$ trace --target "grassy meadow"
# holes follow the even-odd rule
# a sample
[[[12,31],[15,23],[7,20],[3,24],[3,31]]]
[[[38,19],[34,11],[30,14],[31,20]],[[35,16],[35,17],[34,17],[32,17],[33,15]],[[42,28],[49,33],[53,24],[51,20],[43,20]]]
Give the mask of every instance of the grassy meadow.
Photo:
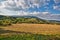
[[[0,40],[60,40],[60,25],[56,25],[48,24],[26,24],[22,23],[24,24],[14,24],[10,26],[1,26],[0,29]]]

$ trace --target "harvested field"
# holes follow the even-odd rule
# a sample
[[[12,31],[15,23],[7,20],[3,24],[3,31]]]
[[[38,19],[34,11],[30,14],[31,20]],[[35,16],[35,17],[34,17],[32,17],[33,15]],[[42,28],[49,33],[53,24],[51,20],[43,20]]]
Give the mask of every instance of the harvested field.
[[[13,24],[12,26],[4,27],[0,27],[1,29],[6,30],[14,31],[21,32],[25,32],[28,33],[26,32],[31,33],[36,34],[34,33],[39,34],[60,34],[60,25],[56,25],[46,24]],[[8,33],[8,32],[7,31],[7,33]]]

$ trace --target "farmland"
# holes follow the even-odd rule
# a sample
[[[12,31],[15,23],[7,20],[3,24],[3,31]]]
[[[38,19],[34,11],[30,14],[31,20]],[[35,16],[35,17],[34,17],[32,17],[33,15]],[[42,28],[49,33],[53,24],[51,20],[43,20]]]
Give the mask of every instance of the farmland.
[[[22,32],[27,32],[31,33],[35,34],[33,33],[40,34],[60,34],[60,25],[56,25],[46,24],[13,24],[12,26],[6,27],[0,27],[1,28],[5,30],[17,31]]]
[[[0,29],[0,39],[3,40],[60,40],[60,25],[56,25],[48,24],[28,24],[22,23],[24,24],[14,24],[10,26],[1,26]]]

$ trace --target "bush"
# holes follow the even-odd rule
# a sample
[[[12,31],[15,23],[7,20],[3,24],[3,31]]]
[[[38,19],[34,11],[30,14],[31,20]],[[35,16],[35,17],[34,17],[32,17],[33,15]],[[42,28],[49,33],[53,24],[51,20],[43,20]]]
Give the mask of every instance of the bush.
[[[11,21],[7,19],[5,20],[0,20],[0,25],[2,26],[6,26],[11,25]]]

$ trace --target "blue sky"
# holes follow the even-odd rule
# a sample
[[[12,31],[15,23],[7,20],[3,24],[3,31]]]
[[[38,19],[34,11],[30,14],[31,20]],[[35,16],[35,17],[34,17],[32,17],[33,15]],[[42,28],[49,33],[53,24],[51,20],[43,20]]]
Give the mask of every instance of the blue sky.
[[[60,0],[0,0],[0,15],[12,15],[25,16],[36,16],[40,18],[52,20],[60,20]]]

